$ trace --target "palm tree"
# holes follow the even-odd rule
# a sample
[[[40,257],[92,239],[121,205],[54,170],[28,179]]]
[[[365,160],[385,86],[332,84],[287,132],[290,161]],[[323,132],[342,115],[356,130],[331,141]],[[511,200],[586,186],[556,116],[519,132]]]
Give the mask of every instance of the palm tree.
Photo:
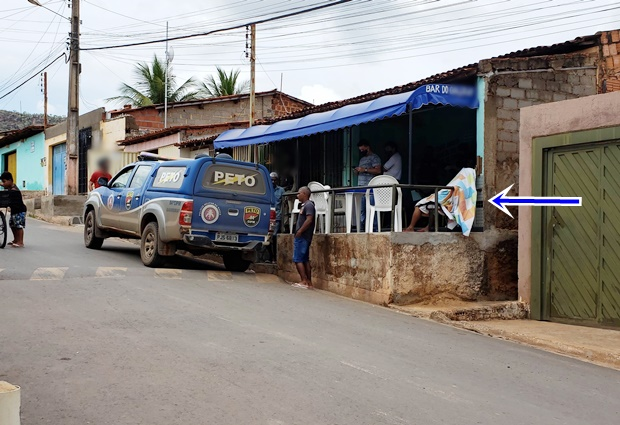
[[[231,70],[228,75],[221,67],[216,67],[217,71],[217,77],[211,75],[206,80],[199,84],[199,88],[198,95],[206,97],[216,97],[247,93],[249,90],[249,81],[238,82],[240,70]]]
[[[165,62],[159,60],[155,54],[152,64],[145,63],[138,63],[135,68],[136,82],[136,86],[131,86],[123,82],[120,88],[121,95],[107,99],[107,101],[112,101],[128,103],[136,107],[165,103],[165,86],[166,66]],[[190,78],[178,87],[176,85],[176,78],[172,73],[172,68],[168,66],[168,90],[167,97],[169,103],[195,99],[197,94],[195,81],[193,77]]]

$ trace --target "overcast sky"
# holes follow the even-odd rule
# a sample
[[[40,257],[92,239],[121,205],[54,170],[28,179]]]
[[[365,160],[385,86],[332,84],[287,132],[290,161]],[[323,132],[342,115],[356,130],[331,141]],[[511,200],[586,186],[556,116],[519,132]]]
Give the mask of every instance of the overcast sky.
[[[616,0],[355,0],[330,8],[257,26],[257,91],[264,91],[282,87],[285,92],[314,103],[337,100],[410,82],[483,59],[525,48],[561,42],[600,31],[620,28],[620,3]],[[82,48],[104,47],[165,38],[167,20],[170,27],[170,37],[198,33],[237,25],[330,2],[326,0],[108,0],[81,0]],[[0,44],[3,56],[0,78],[0,97],[20,84],[64,51],[70,23],[50,11],[32,5],[26,0],[2,0],[0,7]],[[154,54],[164,57],[165,43],[137,47],[86,51],[81,52],[82,67],[80,96],[82,113],[100,106],[113,109],[121,105],[104,102],[106,98],[117,95],[120,82],[134,83],[133,66],[137,61],[150,61]],[[179,80],[195,77],[201,79],[214,72],[216,64],[228,69],[239,68],[244,79],[249,79],[250,66],[245,54],[247,32],[243,28],[215,35],[171,42],[174,52],[173,69]],[[39,75],[0,101],[0,109],[42,113],[43,101]],[[48,68],[49,112],[66,116],[68,67],[61,59]],[[70,11],[67,0],[39,0],[43,5],[66,17]]]

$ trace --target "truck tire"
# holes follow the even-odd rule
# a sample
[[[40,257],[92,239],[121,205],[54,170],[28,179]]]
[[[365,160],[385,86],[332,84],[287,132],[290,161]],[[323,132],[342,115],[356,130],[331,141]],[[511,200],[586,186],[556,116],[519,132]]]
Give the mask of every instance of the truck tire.
[[[229,253],[223,254],[223,260],[225,268],[229,271],[234,272],[244,272],[248,269],[252,262],[243,259],[239,253],[233,253]]]
[[[103,246],[104,239],[96,236],[96,216],[94,210],[90,210],[87,214],[84,224],[84,243],[87,249],[99,249]]]
[[[159,231],[157,222],[149,222],[143,231],[141,238],[140,253],[143,264],[148,267],[158,267],[163,265],[165,261],[165,258],[159,254],[158,250],[159,240]]]

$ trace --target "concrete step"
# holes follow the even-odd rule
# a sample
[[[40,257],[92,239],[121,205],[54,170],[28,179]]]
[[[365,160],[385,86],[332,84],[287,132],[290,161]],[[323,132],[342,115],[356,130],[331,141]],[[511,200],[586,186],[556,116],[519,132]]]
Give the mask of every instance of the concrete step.
[[[508,320],[521,319],[525,319],[529,317],[529,310],[526,304],[515,301],[506,301],[498,302],[492,301],[476,302],[446,301],[445,303],[436,305],[425,305],[417,304],[402,306],[391,304],[389,307],[417,317],[431,319],[440,322],[463,321]]]

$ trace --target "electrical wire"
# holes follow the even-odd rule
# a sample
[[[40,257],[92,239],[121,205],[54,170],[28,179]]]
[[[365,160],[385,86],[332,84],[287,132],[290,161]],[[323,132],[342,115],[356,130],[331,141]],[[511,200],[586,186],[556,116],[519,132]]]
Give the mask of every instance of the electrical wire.
[[[337,1],[322,5],[309,8],[294,12],[287,13],[273,17],[254,21],[243,24],[230,27],[213,30],[205,32],[155,40],[117,45],[113,46],[95,47],[80,49],[85,51],[100,50],[105,50],[119,48],[145,45],[192,38],[201,37],[217,33],[245,27],[251,25],[257,25],[263,23],[292,17],[329,7],[335,6],[351,2],[353,0],[337,0]]]
[[[0,95],[0,100],[6,97],[12,93],[16,91],[23,86],[28,82],[39,75],[40,73],[44,71],[57,61],[62,58],[66,56],[65,52],[57,57],[51,62],[37,72],[33,75],[11,90],[1,96]]]

